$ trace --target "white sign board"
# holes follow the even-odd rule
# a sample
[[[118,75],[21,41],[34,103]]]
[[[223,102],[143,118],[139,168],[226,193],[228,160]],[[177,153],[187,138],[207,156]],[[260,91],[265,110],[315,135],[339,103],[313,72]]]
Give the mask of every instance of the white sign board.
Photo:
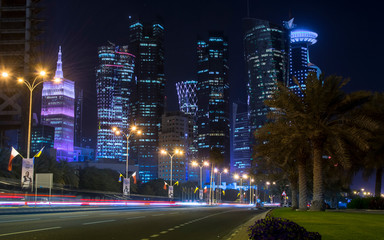
[[[33,158],[28,159],[24,158],[23,157],[22,164],[22,171],[21,184],[23,189],[26,190],[32,190],[33,184],[33,179],[34,169]]]

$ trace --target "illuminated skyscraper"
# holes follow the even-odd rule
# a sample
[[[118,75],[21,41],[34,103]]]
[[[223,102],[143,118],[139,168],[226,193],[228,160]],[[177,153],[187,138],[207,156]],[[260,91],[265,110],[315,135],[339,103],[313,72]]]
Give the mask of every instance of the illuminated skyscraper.
[[[183,81],[176,83],[176,88],[178,97],[179,105],[179,110],[184,113],[189,115],[196,116],[197,110],[197,92],[196,94],[197,88],[197,81],[193,80],[188,80],[190,81]]]
[[[284,23],[284,25],[289,32],[290,36],[290,66],[288,87],[294,90],[295,93],[302,95],[299,86],[294,82],[293,77],[296,78],[301,88],[305,90],[305,79],[307,78],[309,71],[319,75],[321,74],[321,70],[317,66],[310,62],[309,57],[309,47],[317,42],[316,37],[317,39],[318,34],[314,32],[300,29],[296,29],[296,25],[293,22],[294,18],[289,21]]]
[[[281,82],[287,85],[289,72],[288,67],[289,39],[287,31],[282,26],[273,24],[267,21],[257,19],[247,18],[243,20],[245,57],[248,81],[247,82],[247,91],[248,97],[247,101],[251,135],[258,128],[262,127],[267,120],[266,116],[270,109],[264,103],[264,101],[271,98],[273,93],[276,88],[276,83]]]
[[[59,83],[50,81],[43,83],[42,98],[42,108],[41,112],[42,124],[53,126],[55,130],[54,148],[57,149],[57,160],[73,161],[74,133],[74,104],[75,98],[74,81],[64,78],[62,67],[62,59],[61,46],[59,49],[56,73],[54,77],[62,79]]]
[[[132,106],[132,99],[131,99],[134,83],[133,77],[135,56],[128,52],[128,47],[124,46],[120,47],[113,44],[107,46],[98,47],[98,52],[99,62],[96,73],[97,106],[98,116],[98,123],[96,159],[99,160],[117,160],[126,161],[126,139],[121,136],[116,136],[112,130],[113,127],[117,127],[124,132],[128,132],[129,126],[132,122],[129,116]]]
[[[226,39],[222,33],[212,33],[209,34],[208,41],[199,40],[197,43],[198,69],[198,84],[197,88],[198,108],[197,115],[198,137],[198,154],[200,159],[209,159],[211,150],[214,148],[218,149],[224,156],[224,164],[229,166],[230,162],[229,155],[230,152],[229,147],[229,94],[228,71],[228,47]]]
[[[133,158],[139,169],[139,178],[144,182],[157,178],[158,172],[158,155],[159,133],[161,125],[161,117],[164,112],[165,95],[164,94],[165,83],[164,68],[164,51],[163,47],[164,33],[164,28],[160,23],[145,24],[140,21],[135,21],[130,26],[130,39],[129,48],[132,53],[136,55],[136,60],[135,73],[137,85],[134,98],[135,105],[133,106],[132,117],[138,128],[142,130],[142,135],[138,138],[133,138],[130,142],[132,149]]]
[[[233,103],[232,111],[233,117],[233,126],[232,130],[233,144],[233,156],[231,160],[231,172],[242,173],[247,173],[251,166],[251,156],[250,133],[250,128],[248,114],[246,105],[241,103]]]

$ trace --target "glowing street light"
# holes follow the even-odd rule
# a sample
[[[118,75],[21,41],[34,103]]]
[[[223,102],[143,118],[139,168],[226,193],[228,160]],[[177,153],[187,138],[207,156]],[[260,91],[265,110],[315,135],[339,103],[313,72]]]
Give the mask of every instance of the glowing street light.
[[[182,156],[184,154],[182,150],[176,149],[174,149],[173,154],[169,153],[167,150],[163,149],[161,149],[160,152],[163,155],[167,155],[167,153],[170,157],[171,162],[170,163],[170,186],[174,186],[172,185],[173,171],[173,167],[172,163],[173,161],[173,157],[176,155]]]
[[[248,175],[246,174],[241,175],[237,174],[235,174],[234,177],[235,180],[239,180],[240,178],[240,200],[241,204],[243,201],[242,188],[243,182],[243,178],[245,181],[248,177]]]
[[[220,188],[219,193],[220,191],[219,196],[219,200],[221,203],[221,195],[222,191],[221,184],[221,177],[222,173],[226,173],[225,174],[229,172],[227,168],[225,168],[221,171],[219,171],[216,167],[214,170],[215,173],[219,173],[219,190]]]
[[[29,112],[28,131],[27,150],[27,159],[31,158],[30,157],[30,153],[31,135],[31,129],[32,109],[32,100],[33,90],[39,85],[44,82],[51,81],[49,80],[44,80],[44,78],[47,74],[45,70],[41,70],[37,75],[32,82],[26,80],[22,78],[18,78],[16,82],[23,83],[26,85],[30,92],[29,107]],[[1,75],[3,78],[7,78],[10,76],[8,72],[2,72]],[[43,80],[39,81],[39,79],[40,78]]]
[[[122,131],[116,127],[113,127],[112,130],[115,134],[116,135],[121,135],[121,134],[126,137],[127,147],[126,145],[127,150],[126,155],[126,170],[125,177],[128,181],[128,185],[130,186],[130,178],[128,174],[129,166],[128,158],[129,156],[129,141],[130,137],[134,134],[141,135],[142,132],[139,129],[138,131],[136,126],[132,126],[130,132],[127,134]],[[127,195],[131,194],[130,193],[130,187],[128,187]],[[124,190],[123,188],[123,192],[124,194]]]

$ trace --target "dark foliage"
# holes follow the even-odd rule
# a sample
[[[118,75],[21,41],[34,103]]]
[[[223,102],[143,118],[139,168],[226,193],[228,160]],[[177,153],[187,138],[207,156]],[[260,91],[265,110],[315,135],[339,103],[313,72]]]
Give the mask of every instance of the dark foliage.
[[[249,239],[267,240],[321,240],[321,235],[316,232],[309,232],[304,228],[297,224],[291,221],[286,219],[276,218],[268,215],[266,218],[257,221],[254,225],[249,227],[248,232],[249,230]]]
[[[347,208],[354,209],[377,209],[384,210],[384,198],[380,197],[370,197],[368,198],[357,198],[353,199],[349,204],[348,202]]]

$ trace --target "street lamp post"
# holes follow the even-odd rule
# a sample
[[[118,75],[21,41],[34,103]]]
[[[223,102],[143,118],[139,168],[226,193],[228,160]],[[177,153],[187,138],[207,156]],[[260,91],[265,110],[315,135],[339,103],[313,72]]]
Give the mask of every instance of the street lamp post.
[[[253,202],[252,199],[253,201],[253,193],[252,186],[252,182],[254,182],[254,179],[252,178],[250,178],[249,186],[250,188],[250,204],[254,203]]]
[[[128,179],[128,184],[130,184],[129,169],[129,161],[128,163],[129,157],[129,140],[131,136],[135,133],[136,133],[139,135],[141,135],[141,131],[137,129],[137,127],[136,126],[132,126],[130,132],[127,134],[122,131],[116,127],[113,127],[112,130],[116,135],[118,135],[122,134],[126,139],[127,144],[126,146],[127,150],[126,155],[126,165],[125,178]],[[127,193],[129,196],[130,192],[130,186],[128,186],[128,190]],[[123,190],[124,192],[124,189]]]
[[[192,164],[192,166],[196,167],[197,165],[200,169],[200,189],[202,189],[202,168],[205,166],[209,166],[209,163],[206,161],[205,161],[200,164],[195,161],[193,161]]]
[[[241,179],[240,180],[240,200],[241,204],[243,202],[242,187],[243,179],[247,179],[248,178],[247,174],[244,174],[240,176],[241,175],[235,174],[234,176],[235,180]]]
[[[215,173],[219,173],[219,190],[220,188],[219,195],[219,200],[221,203],[221,190],[222,192],[221,183],[221,177],[222,173],[228,173],[228,169],[225,168],[221,171],[220,171],[216,168],[214,169]]]
[[[51,81],[49,80],[44,80],[45,75],[46,77],[46,72],[42,70],[39,73],[34,79],[32,83],[22,78],[18,78],[17,81],[20,83],[24,83],[27,87],[28,88],[30,93],[29,96],[29,111],[27,141],[27,159],[31,158],[30,157],[30,153],[31,135],[32,110],[33,90],[39,85],[44,82]],[[5,78],[9,77],[9,74],[6,72],[4,72],[0,75]],[[61,80],[60,78],[56,78],[52,81],[56,82],[60,82]],[[39,77],[42,77],[42,81],[38,81]]]
[[[170,185],[168,186],[173,187],[172,183],[173,177],[173,157],[176,155],[183,155],[183,151],[178,149],[174,149],[174,150],[173,154],[170,153],[166,150],[162,149],[161,152],[162,155],[167,155],[167,153],[170,157]],[[173,188],[169,188],[172,189],[172,191],[169,192],[172,192],[172,196],[173,195]]]

